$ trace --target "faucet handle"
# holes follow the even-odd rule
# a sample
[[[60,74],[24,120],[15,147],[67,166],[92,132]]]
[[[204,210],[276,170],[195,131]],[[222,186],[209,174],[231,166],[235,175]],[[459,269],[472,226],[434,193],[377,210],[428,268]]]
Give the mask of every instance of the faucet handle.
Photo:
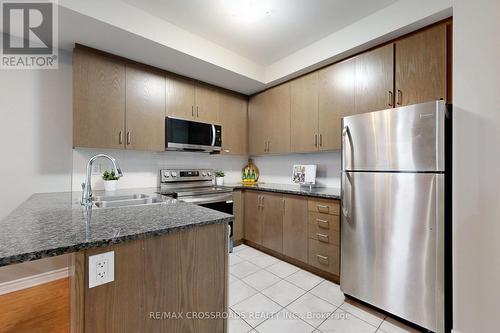
[[[81,183],[82,190],[86,189],[85,188],[85,183],[83,183],[85,182]]]

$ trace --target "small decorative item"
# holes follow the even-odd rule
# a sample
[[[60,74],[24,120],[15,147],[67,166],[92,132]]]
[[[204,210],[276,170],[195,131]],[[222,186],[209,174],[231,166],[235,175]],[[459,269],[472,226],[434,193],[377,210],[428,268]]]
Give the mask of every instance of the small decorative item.
[[[113,171],[110,172],[106,170],[103,174],[102,178],[104,182],[104,187],[106,192],[108,192],[115,191],[119,177],[115,175],[115,172]]]
[[[302,185],[309,185],[310,189],[311,189],[313,184],[315,184],[316,176],[316,172],[317,166],[315,165],[294,165],[293,168],[292,182]]]
[[[216,171],[215,174],[215,184],[218,186],[223,186],[224,184],[224,179],[225,173],[222,171]]]
[[[248,163],[248,165],[243,168],[242,173],[242,182],[245,186],[247,184],[251,185],[254,184],[258,181],[259,175],[259,171],[257,167],[253,164],[253,160],[249,158]]]

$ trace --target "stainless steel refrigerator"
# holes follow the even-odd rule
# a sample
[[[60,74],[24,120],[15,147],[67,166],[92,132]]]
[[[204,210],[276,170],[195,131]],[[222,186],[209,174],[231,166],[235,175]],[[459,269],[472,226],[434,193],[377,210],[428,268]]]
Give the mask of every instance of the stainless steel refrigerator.
[[[341,290],[346,294],[431,331],[440,332],[448,331],[451,326],[450,298],[451,294],[450,239],[451,227],[450,202],[451,150],[451,109],[443,100],[351,116],[343,118],[342,147],[342,161],[341,258]]]

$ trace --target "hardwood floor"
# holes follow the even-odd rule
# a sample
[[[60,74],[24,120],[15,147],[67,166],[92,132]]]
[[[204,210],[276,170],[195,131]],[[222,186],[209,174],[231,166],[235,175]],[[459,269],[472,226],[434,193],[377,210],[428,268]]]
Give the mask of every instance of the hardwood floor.
[[[18,333],[22,332],[39,333],[69,333],[69,278],[58,280],[30,288],[0,296],[0,333]]]

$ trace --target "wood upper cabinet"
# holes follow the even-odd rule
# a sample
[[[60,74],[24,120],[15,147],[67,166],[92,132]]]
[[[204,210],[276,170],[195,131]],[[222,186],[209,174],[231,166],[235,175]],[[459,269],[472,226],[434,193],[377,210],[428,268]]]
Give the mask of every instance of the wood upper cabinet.
[[[73,147],[124,149],[125,145],[124,135],[125,119],[125,63],[98,53],[77,47],[74,51],[73,72],[74,92]]]
[[[192,80],[175,76],[166,75],[166,115],[169,116],[186,119],[190,119],[195,117],[194,109],[195,93],[195,88]]]
[[[307,198],[296,196],[285,196],[284,199],[285,202],[283,222],[283,254],[303,262],[308,262],[308,202]]]
[[[263,220],[262,215],[262,211],[261,196],[258,192],[250,191],[244,191],[244,231],[245,239],[253,242],[257,244],[262,244],[262,224]]]
[[[263,212],[262,217],[263,218],[262,225],[262,245],[272,250],[282,253],[283,251],[283,225],[284,203],[284,199],[282,195],[266,194],[261,194],[261,203]]]
[[[247,154],[248,139],[247,124],[247,99],[245,97],[225,92],[220,93],[220,106],[219,119],[222,126],[222,154],[243,155]]]
[[[393,103],[394,96],[393,91],[394,77],[393,73],[394,69],[394,44],[389,44],[368,52],[360,54],[354,58],[356,63],[355,76],[355,113],[362,113],[376,111],[386,109],[393,107]]]
[[[249,154],[254,155],[287,153],[290,152],[290,82],[282,85],[275,87],[253,96],[250,99],[248,107],[249,133]]]
[[[318,72],[314,72],[291,81],[291,152],[306,152],[317,151],[319,147],[318,118]]]
[[[337,150],[341,149],[341,121],[342,117],[355,114],[355,104],[354,100],[355,84],[355,59],[348,59],[348,60],[337,63],[327,67],[319,71],[319,94],[318,98],[319,108],[319,132],[320,136],[319,145],[319,150]]]
[[[165,116],[165,78],[163,74],[150,70],[144,68],[140,66],[126,64],[126,131],[125,140],[127,149],[147,150],[156,151],[165,151],[165,146],[164,124]]]
[[[396,98],[396,106],[402,106],[442,99],[446,99],[447,87],[447,33],[446,24],[440,24],[409,36],[395,42],[396,63],[395,76]]]
[[[210,86],[199,83],[196,83],[195,90],[195,116],[196,120],[213,123],[219,123],[219,110],[220,104],[219,92],[214,88]]]

